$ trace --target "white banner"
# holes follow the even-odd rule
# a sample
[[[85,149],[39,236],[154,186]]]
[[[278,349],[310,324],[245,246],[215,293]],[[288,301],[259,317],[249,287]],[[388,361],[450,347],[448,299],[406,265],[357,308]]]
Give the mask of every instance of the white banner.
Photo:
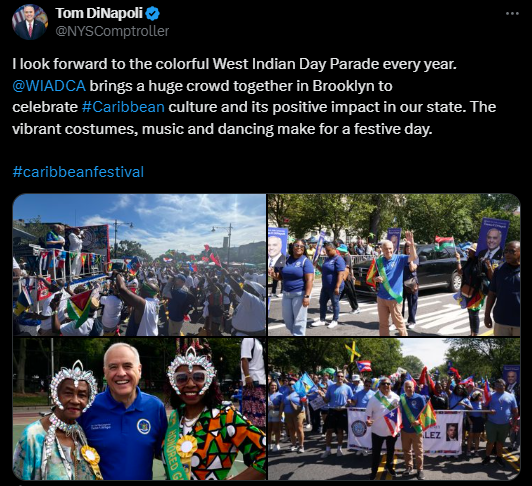
[[[462,444],[463,413],[460,411],[435,411],[437,421],[436,425],[424,431],[423,445],[425,454],[430,454],[447,456],[461,454]],[[367,451],[371,450],[371,427],[367,427],[366,422],[367,417],[364,410],[356,409],[348,409],[348,449]],[[400,434],[396,443],[396,453],[402,453]]]

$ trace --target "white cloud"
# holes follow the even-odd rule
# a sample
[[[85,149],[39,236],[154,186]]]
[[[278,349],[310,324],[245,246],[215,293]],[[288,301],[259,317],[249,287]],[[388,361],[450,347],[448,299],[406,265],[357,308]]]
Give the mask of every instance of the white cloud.
[[[403,356],[411,355],[416,356],[430,369],[445,363],[445,353],[450,346],[444,342],[444,338],[398,338],[402,344],[402,352]]]

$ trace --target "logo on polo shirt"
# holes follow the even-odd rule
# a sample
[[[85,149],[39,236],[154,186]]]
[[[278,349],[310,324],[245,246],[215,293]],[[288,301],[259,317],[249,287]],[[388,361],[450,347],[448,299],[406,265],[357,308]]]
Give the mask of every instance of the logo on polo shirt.
[[[355,437],[363,437],[366,433],[367,429],[367,425],[363,421],[357,420],[352,425],[352,430]]]
[[[150,432],[151,428],[151,426],[150,422],[146,419],[141,418],[137,423],[137,428],[140,433],[144,435],[146,435]]]

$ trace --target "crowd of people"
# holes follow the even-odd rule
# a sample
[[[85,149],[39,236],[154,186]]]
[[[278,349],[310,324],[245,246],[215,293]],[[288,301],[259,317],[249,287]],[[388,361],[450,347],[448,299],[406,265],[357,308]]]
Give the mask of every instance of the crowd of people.
[[[125,336],[157,336],[162,332],[170,336],[180,336],[185,322],[198,325],[194,333],[209,336],[233,335],[240,336],[265,336],[266,292],[266,275],[249,272],[242,267],[229,270],[221,265],[197,265],[156,262],[145,264],[138,258],[138,265],[110,272],[99,272],[82,279],[79,251],[61,265],[52,255],[49,263],[32,269],[24,262],[13,259],[13,301],[21,303],[13,321],[13,334],[18,335],[30,332],[19,326],[29,326],[41,336],[67,335],[72,336],[114,336],[125,330]],[[82,324],[66,312],[69,299],[74,295],[91,291],[88,317]],[[46,237],[47,250],[61,251],[66,239],[60,235],[62,229],[55,224]],[[82,248],[83,231],[75,227],[69,236],[71,249]],[[46,287],[49,295],[45,298],[35,298],[38,287]],[[26,293],[21,296],[20,291],[24,286]]]
[[[137,349],[124,342],[111,345],[102,357],[107,389],[97,394],[97,382],[91,371],[85,370],[78,360],[71,369],[64,367],[53,378],[50,387],[53,404],[51,413],[26,427],[15,449],[13,461],[13,472],[21,480],[152,480],[154,459],[163,460],[167,479],[230,479],[229,474],[239,451],[246,468],[233,478],[239,480],[265,479],[266,442],[265,433],[265,375],[260,341],[254,338],[243,338],[241,345],[242,377],[251,393],[244,393],[244,414],[223,400],[209,344],[205,341],[180,350],[166,371],[170,392],[167,405],[172,409],[169,417],[162,401],[157,397],[141,391],[139,385],[142,367]],[[252,389],[261,389],[261,399]]]
[[[420,377],[413,378],[405,372],[374,378],[369,376],[351,375],[350,381],[346,365],[341,369],[328,368],[316,374],[307,374],[315,385],[304,398],[294,387],[302,375],[271,373],[268,379],[268,445],[270,453],[282,452],[281,443],[285,428],[291,452],[304,453],[305,431],[325,441],[325,449],[321,455],[324,460],[332,453],[332,438],[335,433],[337,440],[336,455],[343,456],[344,435],[348,430],[347,408],[352,407],[365,410],[366,425],[371,432],[372,471],[370,479],[375,479],[381,458],[381,449],[385,443],[387,448],[386,469],[393,476],[397,476],[393,466],[394,449],[397,438],[383,418],[385,414],[399,408],[402,416],[401,443],[404,454],[404,475],[411,475],[415,466],[418,479],[424,479],[423,442],[423,433],[421,429],[420,414],[429,400],[433,410],[446,410],[463,411],[463,444],[468,459],[479,455],[480,438],[487,442],[482,465],[490,464],[492,451],[496,452],[495,463],[503,468],[502,447],[510,438],[509,450],[517,450],[520,445],[520,387],[518,383],[507,383],[501,379],[494,379],[491,386],[469,379],[461,382],[458,375],[435,381],[433,386],[419,384]],[[449,440],[457,440],[458,424],[450,424],[446,431]],[[319,395],[323,400],[315,411],[311,405]]]
[[[321,274],[321,288],[319,300],[319,317],[309,326],[333,329],[338,326],[341,299],[346,296],[351,308],[349,314],[354,315],[360,313],[355,284],[353,265],[353,256],[361,256],[374,261],[368,270],[367,283],[376,289],[377,305],[380,336],[389,336],[391,331],[397,330],[400,336],[408,336],[408,329],[415,329],[419,294],[419,280],[417,271],[420,264],[412,231],[406,231],[402,252],[398,253],[398,246],[389,240],[383,240],[375,250],[359,238],[356,244],[346,245],[340,240],[325,243],[321,251],[320,258],[314,258],[316,247],[300,238],[289,244],[287,257],[281,254],[279,245],[269,245],[269,266],[268,273],[272,280],[272,298],[277,298],[277,288],[280,281],[283,301],[282,314],[284,323],[293,336],[305,336],[310,299],[316,275]],[[520,336],[520,241],[510,241],[496,254],[505,260],[500,264],[494,263],[489,252],[482,251],[482,255],[476,255],[477,243],[467,249],[467,260],[462,267],[462,255],[456,251],[456,273],[462,280],[461,287],[455,298],[469,314],[471,336],[478,336],[480,324],[479,311],[485,306],[484,323],[488,329],[494,327],[494,336]],[[326,322],[326,315],[329,311],[333,314],[331,322]]]

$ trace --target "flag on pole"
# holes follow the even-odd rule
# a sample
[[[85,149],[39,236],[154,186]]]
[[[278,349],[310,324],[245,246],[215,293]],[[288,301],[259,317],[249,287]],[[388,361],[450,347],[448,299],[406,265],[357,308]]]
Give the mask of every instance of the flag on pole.
[[[434,250],[437,252],[443,251],[444,248],[455,248],[454,237],[440,237],[436,236],[435,239],[435,246]]]
[[[222,266],[220,261],[219,258],[212,253],[210,254],[210,258],[216,265],[221,267]]]
[[[428,400],[418,419],[421,424],[422,431],[424,431],[433,426],[437,425],[437,421],[435,412],[431,403],[430,400]]]
[[[294,384],[293,389],[298,393],[300,397],[304,397],[313,390],[316,386],[308,374],[305,372],[301,378]]]
[[[37,301],[41,301],[46,299],[50,296],[50,292],[48,288],[44,283],[42,280],[38,280],[37,287]],[[46,279],[47,283],[51,284],[51,277],[46,277]]]
[[[170,258],[163,257],[163,261],[166,263],[172,262],[173,260],[174,259]]]
[[[79,328],[88,318],[91,302],[92,289],[73,296],[67,300],[66,310],[69,317],[74,321],[76,321],[75,328]]]
[[[417,385],[417,383],[410,374],[411,373],[407,372],[406,377],[406,381],[410,381],[413,382],[414,388],[415,389]]]
[[[359,372],[370,372],[372,371],[371,366],[371,361],[358,361],[357,364],[358,370],[359,368]]]
[[[460,385],[466,385],[470,383],[474,385],[473,376],[473,375],[459,382]]]
[[[33,303],[32,299],[26,285],[22,282],[21,291],[17,301],[14,307],[13,311],[14,315],[18,317],[30,307]]]
[[[483,401],[484,405],[488,405],[490,403],[491,399],[491,392],[489,388],[489,384],[487,378],[484,384],[484,394]]]
[[[376,260],[374,257],[368,271],[366,278],[366,283],[370,286],[374,288],[376,288],[376,284],[374,280],[375,276],[377,276],[377,271]]]
[[[424,395],[429,396],[429,393],[434,393],[434,390],[435,386],[433,381],[429,373],[428,372],[427,366],[425,366],[422,371],[420,376],[419,383],[420,385],[424,385],[420,392],[420,394]]]
[[[392,434],[392,437],[395,437],[400,431],[402,424],[402,418],[401,413],[399,408],[390,411],[383,417],[389,429]]]
[[[136,275],[141,266],[141,261],[139,257],[135,256],[134,256],[132,260],[130,260],[127,264],[127,268],[130,274],[135,275]]]
[[[351,349],[348,345],[345,345],[345,346],[350,353],[351,357],[350,361],[351,363],[353,362],[355,357],[361,357],[361,355],[357,347],[356,346],[355,341],[353,341]]]

